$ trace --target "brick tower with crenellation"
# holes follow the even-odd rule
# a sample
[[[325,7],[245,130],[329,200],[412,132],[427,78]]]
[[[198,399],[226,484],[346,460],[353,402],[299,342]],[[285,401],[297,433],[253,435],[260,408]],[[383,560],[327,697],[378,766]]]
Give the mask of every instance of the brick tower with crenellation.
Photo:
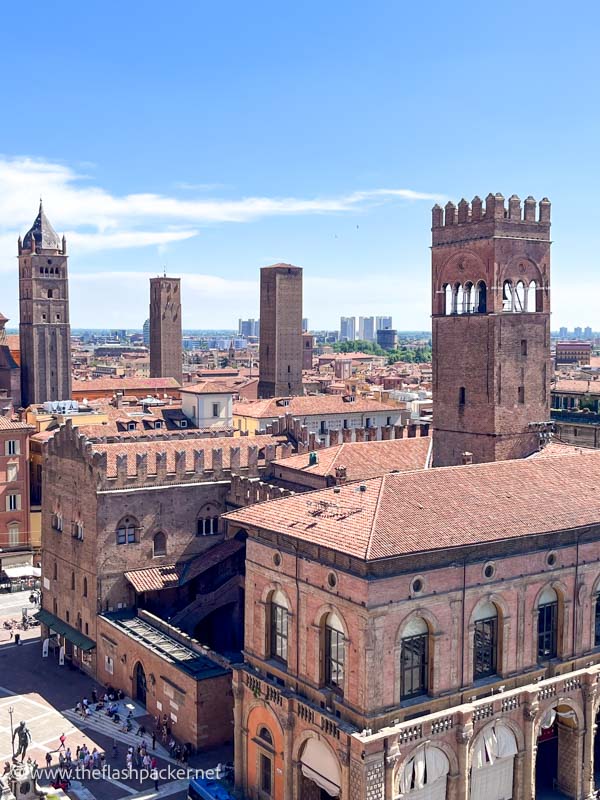
[[[530,196],[522,203],[515,194],[506,203],[502,194],[489,194],[484,203],[476,196],[470,204],[464,198],[457,206],[450,201],[443,209],[436,204],[432,213],[432,290],[434,466],[449,466],[472,460],[476,463],[526,457],[538,449],[541,425],[549,420],[550,336],[550,203],[545,197],[539,204]]]

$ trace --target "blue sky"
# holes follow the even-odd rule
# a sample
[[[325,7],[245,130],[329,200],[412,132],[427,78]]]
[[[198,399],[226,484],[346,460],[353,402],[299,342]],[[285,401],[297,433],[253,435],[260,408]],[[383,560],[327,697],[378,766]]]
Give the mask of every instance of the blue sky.
[[[597,251],[600,117],[597,58],[598,5],[521,2],[485,3],[320,2],[280,3],[130,2],[29,2],[25,7],[5,4],[0,35],[0,103],[4,111],[0,131],[0,310],[17,323],[16,236],[25,232],[35,216],[39,194],[56,229],[68,235],[70,256],[71,319],[73,326],[140,327],[148,311],[148,277],[166,268],[183,279],[184,327],[234,327],[239,316],[258,316],[258,267],[283,260],[305,267],[304,313],[314,328],[337,327],[340,315],[392,314],[398,329],[428,328],[430,208],[435,200],[489,193],[548,196],[553,202],[553,327],[590,324],[599,330],[600,277]]]

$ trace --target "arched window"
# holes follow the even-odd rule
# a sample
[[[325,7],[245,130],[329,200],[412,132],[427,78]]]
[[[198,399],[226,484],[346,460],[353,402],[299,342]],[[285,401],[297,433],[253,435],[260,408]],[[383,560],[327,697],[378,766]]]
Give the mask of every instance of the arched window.
[[[463,314],[465,310],[464,305],[464,290],[461,284],[457,284],[456,295],[456,314]]]
[[[444,311],[445,315],[451,315],[453,312],[453,293],[451,285],[445,283],[444,288]]]
[[[82,629],[82,618],[80,613],[78,613],[77,618],[77,628],[80,632]]]
[[[427,623],[421,618],[416,617],[411,620],[402,632],[400,664],[401,700],[407,699],[417,696],[427,694],[429,681],[429,629]]]
[[[166,537],[163,532],[159,532],[154,535],[153,541],[153,553],[155,557],[160,556],[166,555]]]
[[[414,791],[419,798],[424,796],[435,798],[446,798],[446,785],[449,768],[448,758],[442,750],[432,745],[427,744],[423,747],[418,748],[414,755],[408,760],[399,775],[399,782],[398,791],[401,796],[410,798]],[[425,786],[429,790],[426,795],[421,791]]]
[[[515,288],[514,297],[514,311],[519,312],[523,312],[526,307],[526,292],[525,285],[523,281],[518,281]]]
[[[71,590],[75,590],[75,575],[74,570],[71,574]]]
[[[485,281],[480,281],[477,283],[476,294],[476,313],[487,313],[487,289]]]
[[[268,752],[259,752],[259,774],[260,796],[268,798],[272,797],[273,787],[273,761],[271,753],[273,746],[273,738],[269,730],[265,727],[261,727],[258,732],[259,743],[264,747],[266,747]]]
[[[595,598],[594,621],[594,647],[600,647],[600,593],[598,593]]]
[[[52,299],[53,297],[53,291],[54,290],[50,289],[47,291],[47,295],[48,299]]]
[[[547,587],[542,593],[538,601],[537,618],[538,616],[538,644],[537,653],[538,661],[542,662],[557,657],[557,649],[558,611],[558,595],[554,589]]]
[[[491,601],[483,604],[477,609],[474,619],[473,664],[473,680],[496,674],[498,658],[498,615],[496,606]]]
[[[459,387],[459,405],[463,407],[466,403],[466,388],[464,387]]]
[[[324,680],[326,685],[343,692],[345,663],[345,637],[342,624],[336,613],[332,612],[326,616],[324,623],[324,633],[323,668]]]
[[[208,505],[201,509],[201,510],[197,520],[197,535],[201,536],[208,535],[213,535],[219,533],[219,519],[217,506]]]
[[[452,289],[452,314],[456,314],[459,313],[458,300],[458,292],[460,287],[460,283],[455,283]]]
[[[19,522],[11,522],[8,526],[8,543],[9,547],[15,547],[19,545],[20,533],[19,526]]]
[[[121,545],[136,543],[138,540],[138,536],[139,526],[135,518],[125,517],[119,524],[116,531],[116,544]]]
[[[538,310],[537,293],[537,286],[536,281],[531,281],[527,289],[526,306],[526,310],[530,312],[535,312],[539,310],[541,311],[541,306]]]
[[[287,663],[288,655],[288,619],[289,613],[287,600],[284,594],[279,590],[272,593],[270,602],[269,651],[271,657]]]
[[[87,597],[88,595],[88,584],[87,577],[83,577],[83,597]]]
[[[264,726],[259,729],[258,738],[262,740],[268,744],[268,745],[273,746],[273,738],[271,732]]]
[[[503,285],[503,311],[508,312],[513,311],[513,288],[511,280],[506,280]]]
[[[474,307],[474,287],[471,282],[467,282],[464,287],[464,313],[469,314],[473,313]]]
[[[58,579],[58,570],[57,563],[55,560],[53,568],[53,579],[56,580]]]

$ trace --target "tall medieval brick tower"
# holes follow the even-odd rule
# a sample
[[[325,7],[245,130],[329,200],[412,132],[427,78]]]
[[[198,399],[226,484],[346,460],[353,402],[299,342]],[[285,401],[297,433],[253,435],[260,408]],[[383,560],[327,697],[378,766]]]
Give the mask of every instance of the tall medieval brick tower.
[[[550,203],[545,197],[539,204],[530,196],[522,204],[515,194],[509,200],[507,209],[502,194],[489,194],[484,203],[476,196],[470,205],[464,198],[457,206],[449,202],[444,209],[436,205],[432,213],[433,411],[434,417],[433,466],[460,465],[465,452],[471,453],[474,463],[526,457],[538,449],[539,437],[536,426],[549,420],[550,308]]]
[[[182,384],[182,332],[180,279],[165,276],[150,279],[150,377],[172,377]]]
[[[32,226],[23,239],[18,241],[20,316],[21,401],[23,406],[57,400],[71,399],[71,354],[66,243],[64,236],[60,239],[50,224],[40,203],[39,212]]]
[[[260,290],[260,313],[259,376],[258,397],[263,398],[299,395],[303,395],[302,373],[302,269],[288,264],[277,264],[261,269]]]

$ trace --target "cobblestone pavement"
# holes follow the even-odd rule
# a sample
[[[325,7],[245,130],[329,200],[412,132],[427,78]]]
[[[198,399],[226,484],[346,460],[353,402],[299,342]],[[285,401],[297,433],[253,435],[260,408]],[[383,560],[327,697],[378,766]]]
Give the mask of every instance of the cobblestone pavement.
[[[12,757],[10,708],[13,709],[13,727],[17,726],[22,719],[26,721],[32,736],[32,742],[27,754],[41,767],[46,764],[46,754],[50,751],[53,767],[58,763],[59,736],[64,732],[67,744],[74,755],[77,746],[85,743],[91,751],[94,747],[106,753],[106,765],[111,774],[100,778],[87,777],[80,781],[74,779],[69,794],[82,800],[117,800],[121,798],[144,800],[166,796],[181,800],[186,796],[188,780],[172,772],[179,767],[158,744],[155,753],[163,777],[159,782],[159,792],[155,791],[153,781],[148,778],[141,780],[126,771],[127,747],[141,740],[135,736],[136,724],[128,735],[99,711],[82,721],[74,712],[75,704],[85,696],[91,697],[92,688],[101,689],[89,677],[66,666],[60,666],[52,652],[48,658],[42,659],[39,629],[25,632],[24,642],[20,647],[5,639],[0,625],[0,764]],[[188,766],[193,769],[210,769],[232,760],[232,750],[228,747],[195,755]],[[134,713],[139,716],[144,710],[136,708]]]

